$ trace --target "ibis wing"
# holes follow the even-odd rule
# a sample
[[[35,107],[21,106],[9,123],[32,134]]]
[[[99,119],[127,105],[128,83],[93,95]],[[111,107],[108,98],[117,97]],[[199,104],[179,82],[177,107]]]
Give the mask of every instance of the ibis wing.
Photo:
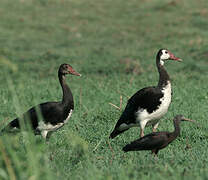
[[[123,150],[126,151],[131,151],[142,150],[146,150],[159,149],[164,146],[167,142],[167,136],[165,132],[160,132],[158,133],[152,133],[141,138],[132,142],[124,147]]]

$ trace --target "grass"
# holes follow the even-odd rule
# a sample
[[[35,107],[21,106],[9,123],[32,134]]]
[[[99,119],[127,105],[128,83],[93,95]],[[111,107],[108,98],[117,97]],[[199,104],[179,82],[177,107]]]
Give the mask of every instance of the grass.
[[[60,100],[62,95],[57,76],[57,69],[61,63],[70,63],[74,69],[83,75],[82,77],[67,77],[67,81],[73,93],[75,101],[75,110],[68,124],[52,135],[48,144],[40,137],[27,132],[12,134],[6,134],[0,137],[0,179],[125,179],[208,179],[207,139],[208,135],[206,128],[207,124],[208,80],[207,62],[208,52],[207,48],[208,40],[207,23],[208,13],[208,3],[204,0],[197,1],[191,0],[174,0],[132,1],[119,0],[115,1],[53,0],[0,0],[0,88],[1,100],[0,107],[1,111],[0,116],[1,127],[6,123],[36,104],[52,100]],[[158,77],[155,65],[155,57],[158,49],[166,47],[177,56],[183,59],[183,63],[167,62],[166,68],[171,77],[173,92],[173,101],[166,116],[160,121],[159,130],[173,130],[172,118],[177,114],[182,114],[189,118],[195,119],[204,128],[199,128],[189,123],[181,123],[182,129],[181,136],[166,148],[160,151],[158,159],[154,159],[148,151],[125,153],[121,151],[122,147],[139,136],[138,128],[133,128],[109,142],[108,137],[121,113],[119,110],[109,104],[120,105],[120,96],[122,96],[122,110],[124,108],[129,96],[133,95],[136,91],[143,87],[157,84]],[[151,129],[147,127],[144,134],[150,133]]]

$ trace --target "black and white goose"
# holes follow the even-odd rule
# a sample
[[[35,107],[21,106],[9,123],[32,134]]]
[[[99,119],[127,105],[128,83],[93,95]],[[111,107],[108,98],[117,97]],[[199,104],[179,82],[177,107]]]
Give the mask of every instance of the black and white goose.
[[[62,64],[59,68],[58,73],[59,82],[60,82],[62,88],[63,94],[62,101],[58,102],[50,102],[42,103],[30,109],[22,115],[22,118],[17,118],[12,121],[7,125],[5,129],[18,128],[23,124],[20,121],[20,119],[24,119],[24,123],[29,123],[34,131],[35,134],[41,134],[42,136],[43,137],[48,139],[52,131],[54,131],[60,128],[65,124],[67,123],[71,116],[74,108],[74,104],[73,97],[72,93],[65,80],[65,76],[66,74],[70,74],[78,76],[82,76],[74,70],[70,65],[66,64]]]
[[[129,99],[124,111],[121,116],[116,125],[113,131],[110,135],[110,138],[113,138],[132,127],[140,126],[140,137],[144,137],[144,129],[146,125],[153,125],[153,132],[155,132],[159,124],[159,119],[165,115],[171,102],[171,85],[169,76],[167,72],[164,67],[164,64],[166,60],[182,61],[181,59],[176,57],[169,51],[165,49],[160,49],[157,54],[156,59],[156,64],[159,74],[159,81],[157,87],[147,87],[142,89],[137,92]]]

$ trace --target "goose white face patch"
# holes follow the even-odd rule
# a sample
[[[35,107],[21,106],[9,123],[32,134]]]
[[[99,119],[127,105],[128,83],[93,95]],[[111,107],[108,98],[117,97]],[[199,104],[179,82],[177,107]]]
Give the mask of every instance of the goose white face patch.
[[[164,65],[164,61],[169,59],[170,57],[170,55],[167,50],[162,50],[162,55],[160,57],[160,64],[163,65]]]
[[[169,81],[168,80],[168,84],[162,89],[162,91],[164,94],[164,95],[160,100],[161,103],[156,110],[151,113],[148,113],[147,110],[143,109],[139,109],[136,114],[137,116],[137,122],[140,123],[141,127],[145,127],[145,125],[147,125],[156,124],[160,118],[166,114],[168,110],[168,108],[171,102],[171,85]]]
[[[167,50],[162,50],[162,55],[160,57],[161,60],[167,60],[171,57],[170,56]]]

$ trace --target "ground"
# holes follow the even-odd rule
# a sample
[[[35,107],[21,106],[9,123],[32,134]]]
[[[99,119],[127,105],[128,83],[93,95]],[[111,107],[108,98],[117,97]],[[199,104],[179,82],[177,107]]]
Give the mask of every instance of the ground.
[[[61,100],[62,94],[57,75],[58,66],[63,63],[69,63],[83,77],[67,76],[67,82],[73,92],[75,103],[75,109],[69,122],[63,128],[52,134],[50,141],[46,143],[42,138],[29,132],[1,134],[0,141],[0,179],[100,179],[190,179],[208,179],[208,161],[207,157],[208,137],[207,128],[208,76],[207,65],[208,51],[207,47],[208,41],[208,4],[206,0],[195,1],[191,0],[147,0],[135,1],[117,0],[113,1],[56,0],[0,0],[0,80],[1,108],[0,119],[1,127],[34,105],[44,102]],[[158,158],[154,158],[149,151],[123,153],[121,148],[126,144],[139,137],[139,129],[134,127],[112,140],[107,139],[118,119],[129,97],[141,88],[152,85],[157,85],[158,75],[155,63],[156,52],[161,48],[167,48],[178,57],[184,59],[182,63],[170,61],[165,66],[171,78],[173,94],[172,103],[167,114],[161,119],[158,131],[173,131],[172,119],[177,114],[182,114],[186,117],[197,121],[198,126],[185,122],[181,122],[181,135],[170,145],[159,152]],[[152,131],[148,126],[145,130],[145,134]],[[120,108],[115,108],[113,104]]]

